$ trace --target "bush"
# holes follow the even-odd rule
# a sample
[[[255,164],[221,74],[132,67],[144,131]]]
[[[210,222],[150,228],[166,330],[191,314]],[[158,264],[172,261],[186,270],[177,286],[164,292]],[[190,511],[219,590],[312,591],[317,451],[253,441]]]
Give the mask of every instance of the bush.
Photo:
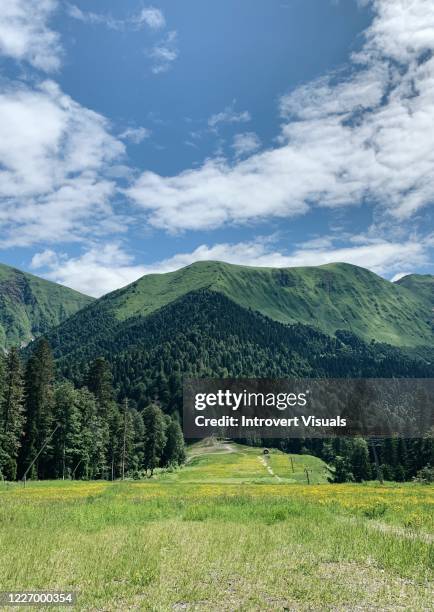
[[[429,464],[425,466],[425,467],[418,471],[416,476],[414,480],[417,482],[420,482],[426,484],[430,484],[434,482],[434,467],[433,467]]]

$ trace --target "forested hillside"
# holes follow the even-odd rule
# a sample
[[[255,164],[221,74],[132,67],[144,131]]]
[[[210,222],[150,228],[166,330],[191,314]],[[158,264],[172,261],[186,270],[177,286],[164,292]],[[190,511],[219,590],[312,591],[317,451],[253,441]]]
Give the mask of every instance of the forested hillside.
[[[425,292],[421,292],[416,288],[390,282],[365,269],[347,264],[331,264],[315,267],[291,268],[281,269],[238,266],[220,262],[198,262],[172,273],[147,275],[128,286],[105,296],[92,307],[95,318],[102,310],[110,313],[121,322],[135,316],[147,316],[187,294],[198,289],[205,289],[222,294],[242,307],[256,311],[282,323],[310,325],[330,335],[342,329],[352,332],[367,342],[374,340],[402,347],[433,346],[433,318],[432,307],[426,299]]]
[[[434,374],[434,366],[421,360],[413,359],[395,347],[379,343],[365,343],[348,331],[338,331],[334,338],[305,325],[283,325],[253,311],[242,308],[223,295],[207,290],[198,290],[185,296],[147,317],[136,316],[120,322],[106,307],[100,309],[96,318],[92,307],[86,309],[47,335],[62,375],[80,384],[86,374],[88,364],[99,355],[105,357],[112,367],[115,385],[121,396],[128,395],[143,405],[157,396],[169,412],[181,409],[182,376],[286,377],[290,376],[311,377],[426,377]]]
[[[315,377],[343,378],[434,377],[429,280],[408,279],[397,286],[355,266],[340,265],[300,270],[258,270],[205,261],[168,275],[151,275],[90,304],[45,334],[46,341],[31,344],[23,353],[26,362],[24,380],[15,400],[16,410],[5,409],[12,394],[3,392],[3,442],[0,438],[0,470],[9,477],[22,474],[31,466],[30,473],[42,478],[68,476],[88,478],[117,478],[124,474],[137,475],[148,469],[183,462],[182,436],[179,425],[182,409],[182,386],[184,377],[256,377],[260,378]],[[316,454],[335,467],[332,478],[338,481],[367,479],[378,476],[380,460],[384,476],[401,480],[414,477],[423,469],[430,478],[434,450],[431,437],[421,441],[384,441],[372,447],[364,440],[346,441],[275,441],[282,449]],[[10,370],[15,353],[10,351],[3,368],[5,381],[11,379]],[[34,466],[30,463],[56,425],[52,438]],[[379,340],[401,332],[396,346]],[[369,333],[359,333],[369,321]],[[12,413],[16,417],[12,424],[7,420]],[[24,426],[24,439],[17,435]]]
[[[0,264],[0,351],[13,346],[26,344],[36,337],[45,333],[91,302],[93,298],[84,295],[71,289],[4,265]]]
[[[11,349],[5,358],[0,355],[0,479],[34,478],[38,479],[59,478],[112,479],[152,474],[157,466],[164,467],[176,465],[184,461],[184,442],[178,418],[164,414],[159,405],[151,403],[140,411],[126,397],[121,403],[117,402],[109,366],[104,359],[98,358],[91,363],[82,387],[77,389],[68,381],[56,381],[54,361],[49,344],[43,339],[36,341],[32,356],[23,365],[16,349]]]

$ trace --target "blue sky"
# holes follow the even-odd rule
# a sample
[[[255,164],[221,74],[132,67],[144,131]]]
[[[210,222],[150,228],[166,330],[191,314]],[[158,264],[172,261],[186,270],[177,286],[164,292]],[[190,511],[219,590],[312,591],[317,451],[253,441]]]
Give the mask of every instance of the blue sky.
[[[434,180],[434,8],[430,0],[256,0],[208,2],[193,0],[148,3],[134,0],[5,0],[0,13],[0,261],[98,296],[148,273],[169,271],[201,259],[218,259],[247,265],[288,266],[343,261],[365,266],[391,280],[409,272],[432,273]]]

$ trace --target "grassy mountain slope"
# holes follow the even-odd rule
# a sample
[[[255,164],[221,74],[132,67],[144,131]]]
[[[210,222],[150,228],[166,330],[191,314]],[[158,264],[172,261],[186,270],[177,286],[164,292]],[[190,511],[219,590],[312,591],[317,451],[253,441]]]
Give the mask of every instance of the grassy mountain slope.
[[[349,332],[338,332],[334,338],[304,324],[284,325],[256,312],[243,308],[222,294],[209,290],[197,290],[182,297],[146,317],[137,316],[121,321],[102,304],[96,317],[92,304],[47,334],[61,374],[79,383],[83,380],[88,362],[102,355],[111,363],[115,384],[121,394],[136,400],[139,406],[144,406],[156,396],[169,411],[182,409],[182,376],[201,377],[268,377],[272,378],[299,377],[425,377],[434,375],[434,366],[409,357],[401,349],[384,344],[367,344]]]
[[[420,299],[424,300],[429,308],[434,309],[434,276],[426,274],[427,275],[410,274],[397,281],[397,284],[401,287],[405,287]]]
[[[93,298],[81,294],[73,290],[57,284],[20,271],[14,268],[0,264],[0,350],[9,348],[10,346],[26,344],[35,337],[46,332],[63,321],[83,307],[92,302]]]
[[[121,321],[136,316],[146,316],[192,291],[207,289],[223,294],[243,307],[257,311],[281,323],[300,323],[313,326],[330,335],[341,329],[349,330],[367,342],[374,340],[404,347],[433,346],[432,309],[423,291],[417,291],[403,283],[392,283],[362,268],[346,264],[329,264],[317,267],[309,267],[280,269],[239,266],[218,262],[198,262],[173,273],[148,275],[128,286],[105,296],[94,306],[97,310],[102,306]]]
[[[160,476],[160,482],[196,483],[235,484],[241,485],[250,483],[277,484],[306,484],[306,470],[308,468],[311,482],[317,484],[326,483],[330,472],[326,463],[318,457],[285,453],[275,448],[269,448],[269,455],[263,455],[263,448],[253,447],[228,441],[224,441],[213,438],[206,438],[189,446],[187,450],[187,462],[184,468],[175,472],[165,473]]]

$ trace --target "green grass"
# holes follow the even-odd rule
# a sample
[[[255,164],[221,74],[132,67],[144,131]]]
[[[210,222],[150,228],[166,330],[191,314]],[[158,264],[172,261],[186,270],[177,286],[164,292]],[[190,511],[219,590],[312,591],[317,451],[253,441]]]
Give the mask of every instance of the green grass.
[[[282,323],[301,323],[313,326],[332,336],[339,328],[351,331],[366,341],[374,340],[404,347],[432,346],[432,307],[426,296],[426,289],[418,290],[420,283],[409,285],[392,283],[363,268],[347,264],[329,264],[316,267],[305,267],[281,269],[247,267],[218,262],[198,262],[175,272],[149,275],[103,298],[102,303],[121,321],[137,315],[146,316],[190,292],[206,288],[223,294],[245,308],[250,308]]]
[[[158,473],[154,479],[140,482],[40,482],[0,486],[0,589],[70,589],[79,592],[78,609],[87,610],[301,610],[375,610],[429,610],[432,604],[433,540],[433,487],[418,485],[375,484],[357,485],[302,484],[303,468],[308,467],[316,479],[324,481],[324,463],[309,456],[296,456],[295,473],[288,474],[288,457],[274,450],[267,461],[280,479],[270,475],[263,463],[262,451],[233,444],[204,442],[190,448],[188,465],[172,473]]]

